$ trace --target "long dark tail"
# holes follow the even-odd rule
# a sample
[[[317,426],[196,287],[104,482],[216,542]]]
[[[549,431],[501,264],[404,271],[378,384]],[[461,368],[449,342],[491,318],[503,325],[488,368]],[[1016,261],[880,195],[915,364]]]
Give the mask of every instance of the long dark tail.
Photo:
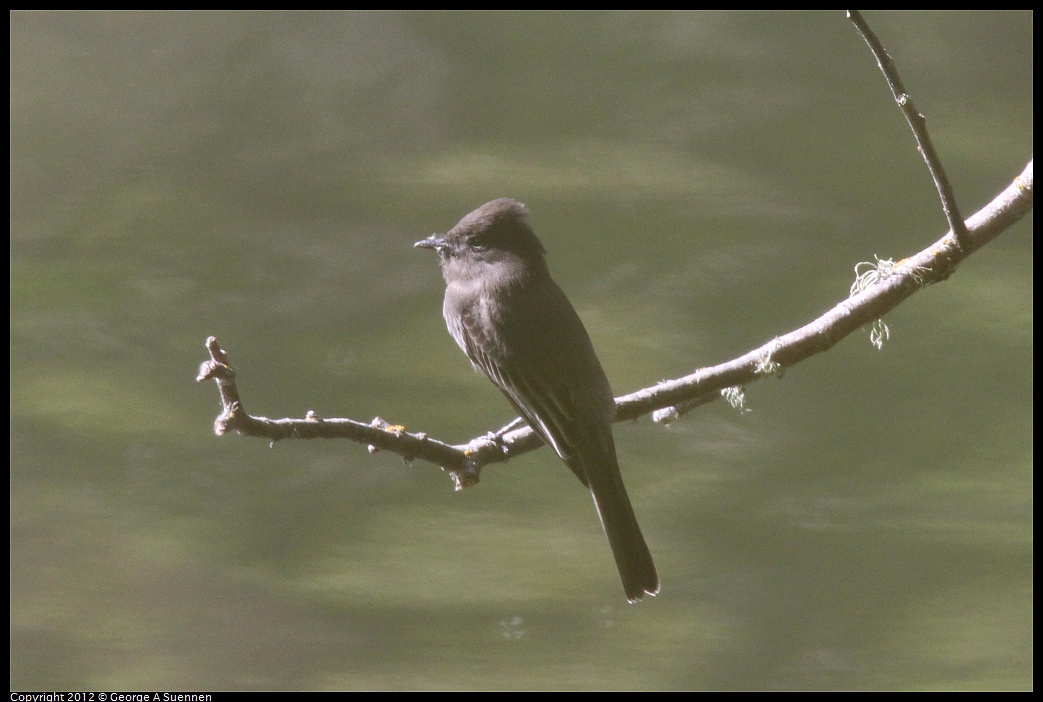
[[[606,427],[607,431],[600,438],[598,450],[584,450],[570,461],[570,466],[576,472],[585,476],[611,547],[628,600],[633,603],[643,598],[646,594],[656,595],[660,588],[659,577],[651,555],[640,529],[621,477],[610,428]]]

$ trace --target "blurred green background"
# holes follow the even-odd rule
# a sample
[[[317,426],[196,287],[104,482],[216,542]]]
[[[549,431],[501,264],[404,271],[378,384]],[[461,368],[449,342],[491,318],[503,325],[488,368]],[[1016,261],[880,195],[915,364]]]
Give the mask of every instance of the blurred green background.
[[[478,487],[457,494],[437,468],[339,441],[278,443],[212,435],[217,391],[192,381],[210,333],[231,353],[248,410],[267,416],[379,416],[449,441],[464,441],[512,418],[506,402],[466,361],[447,334],[440,313],[443,284],[432,256],[411,245],[495,196],[527,202],[553,271],[583,317],[617,395],[733,357],[812,319],[847,295],[856,261],[909,256],[947,229],[924,164],[867,48],[841,13],[82,13],[11,13],[11,689],[979,689],[1032,687],[1032,216],[970,259],[948,282],[923,291],[887,317],[892,341],[878,353],[863,333],[749,391],[747,415],[715,402],[666,429],[644,420],[616,426],[620,464],[664,584],[659,598],[628,606],[588,493],[547,450],[486,470]],[[1032,156],[1033,14],[868,13],[928,123],[967,216],[1004,188]]]

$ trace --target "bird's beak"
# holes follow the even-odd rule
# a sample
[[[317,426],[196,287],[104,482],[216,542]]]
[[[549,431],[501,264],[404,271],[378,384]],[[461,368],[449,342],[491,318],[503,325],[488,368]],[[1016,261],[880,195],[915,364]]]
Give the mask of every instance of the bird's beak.
[[[440,252],[445,246],[445,242],[443,237],[437,234],[432,234],[432,235],[415,243],[413,248],[421,248],[432,249]]]

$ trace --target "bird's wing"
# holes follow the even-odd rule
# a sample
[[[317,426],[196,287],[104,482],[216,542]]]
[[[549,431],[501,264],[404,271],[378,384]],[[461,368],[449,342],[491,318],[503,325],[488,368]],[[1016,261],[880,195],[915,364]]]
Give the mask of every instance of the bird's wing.
[[[548,299],[536,299],[515,308],[516,313],[532,312],[535,320],[516,315],[508,328],[489,317],[487,310],[476,307],[447,316],[449,331],[475,367],[481,370],[497,385],[521,415],[562,460],[571,465],[581,446],[590,441],[599,441],[596,430],[613,411],[612,394],[583,325],[565,296],[553,282],[548,280],[547,285],[528,288],[532,294]],[[586,477],[573,468],[583,482],[587,482]]]

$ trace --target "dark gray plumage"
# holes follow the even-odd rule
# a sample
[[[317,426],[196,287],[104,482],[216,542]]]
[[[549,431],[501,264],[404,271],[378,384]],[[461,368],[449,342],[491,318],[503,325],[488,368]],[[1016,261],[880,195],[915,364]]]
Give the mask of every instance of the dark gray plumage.
[[[520,414],[591,491],[617,564],[627,597],[632,602],[659,591],[658,574],[634,514],[619,471],[611,428],[615,412],[613,393],[585,329],[571,303],[551,277],[544,258],[545,250],[529,226],[527,208],[515,200],[503,198],[489,202],[467,215],[444,236],[435,235],[416,243],[416,247],[436,249],[447,285],[443,313],[450,333],[469,359],[496,384]]]

